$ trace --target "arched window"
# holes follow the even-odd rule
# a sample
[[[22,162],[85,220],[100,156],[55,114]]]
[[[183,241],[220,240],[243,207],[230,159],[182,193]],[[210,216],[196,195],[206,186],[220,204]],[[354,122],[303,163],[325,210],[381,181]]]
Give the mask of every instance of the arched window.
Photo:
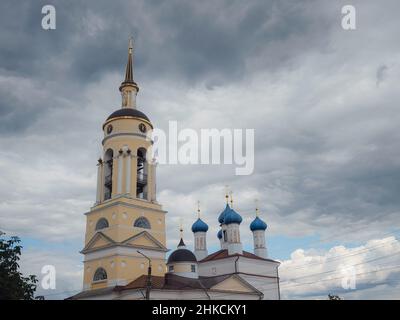
[[[147,229],[151,229],[151,227],[149,221],[144,217],[139,217],[139,218],[135,220],[134,225],[134,227],[142,228]]]
[[[107,200],[111,198],[112,190],[112,183],[113,163],[113,151],[112,149],[108,149],[105,154],[104,157],[104,200]]]
[[[142,199],[147,199],[147,193],[148,188],[147,185],[147,181],[148,165],[146,159],[146,149],[140,147],[137,151],[137,180],[136,193],[136,197]]]
[[[110,227],[109,226],[109,225],[108,221],[104,218],[100,218],[96,224],[96,226],[95,230],[100,230],[106,228]]]
[[[99,281],[106,280],[107,278],[107,273],[105,269],[100,267],[100,268],[97,269],[94,275],[93,280],[94,281]]]

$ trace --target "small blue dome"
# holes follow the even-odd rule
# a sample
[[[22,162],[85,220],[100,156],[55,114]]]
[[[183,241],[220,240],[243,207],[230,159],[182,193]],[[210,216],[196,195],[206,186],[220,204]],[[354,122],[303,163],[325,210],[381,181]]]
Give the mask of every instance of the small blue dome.
[[[193,233],[200,232],[207,232],[208,230],[208,225],[199,218],[193,223],[192,227],[192,231]]]
[[[219,223],[222,224],[224,223],[224,218],[225,216],[231,209],[227,203],[226,206],[223,212],[222,211],[218,218]]]
[[[224,219],[224,224],[230,224],[235,223],[239,224],[242,222],[242,218],[237,212],[232,209],[231,209],[225,214]]]
[[[267,228],[267,224],[262,220],[258,217],[256,217],[252,222],[250,225],[250,230],[253,231],[262,230],[266,230]]]
[[[220,229],[217,234],[218,239],[222,239],[222,230]]]

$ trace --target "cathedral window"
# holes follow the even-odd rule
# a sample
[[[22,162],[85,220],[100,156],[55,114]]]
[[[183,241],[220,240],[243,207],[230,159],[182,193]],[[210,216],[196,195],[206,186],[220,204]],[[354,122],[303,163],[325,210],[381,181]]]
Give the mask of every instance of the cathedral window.
[[[191,272],[196,272],[196,266],[195,265],[191,265]]]
[[[136,197],[142,199],[147,199],[148,194],[147,190],[148,190],[147,184],[148,182],[147,178],[148,164],[146,158],[146,149],[142,148],[139,148],[137,152],[137,180],[136,193]]]
[[[174,270],[174,266],[172,265],[171,264],[168,268],[168,269],[169,272],[173,272]]]
[[[144,217],[139,217],[141,218],[136,219],[134,223],[134,227],[142,228],[147,229],[151,229],[151,226],[148,220]]]
[[[93,280],[94,281],[99,281],[106,280],[107,278],[107,274],[106,270],[100,267],[100,268],[97,269],[94,275]]]
[[[101,220],[100,218],[96,224],[96,229],[95,227],[96,232],[98,230],[104,229],[109,227],[109,223],[108,222],[105,218],[101,218]]]

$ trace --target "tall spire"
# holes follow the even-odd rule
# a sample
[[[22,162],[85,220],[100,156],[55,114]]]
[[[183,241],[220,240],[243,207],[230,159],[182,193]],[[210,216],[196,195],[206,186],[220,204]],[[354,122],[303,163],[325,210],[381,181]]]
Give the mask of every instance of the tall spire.
[[[128,60],[126,66],[125,75],[125,79],[120,85],[119,89],[122,95],[122,108],[136,108],[136,95],[139,90],[137,83],[133,80],[133,40],[134,39],[130,38],[128,48]]]
[[[229,188],[228,190],[229,186],[227,185],[225,185],[225,195],[226,203],[229,204],[229,194],[228,196],[229,190],[228,192]]]
[[[124,82],[133,82],[133,60],[132,56],[133,48],[133,40],[132,36],[129,40],[128,55],[128,61],[126,67],[125,78]]]
[[[259,215],[258,200],[259,199],[255,199],[255,205],[256,209],[255,207],[256,215],[257,218]]]

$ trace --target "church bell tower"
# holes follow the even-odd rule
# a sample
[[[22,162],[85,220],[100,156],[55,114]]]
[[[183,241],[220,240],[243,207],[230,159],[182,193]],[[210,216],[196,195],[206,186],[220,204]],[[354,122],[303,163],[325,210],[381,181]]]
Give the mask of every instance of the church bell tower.
[[[165,213],[156,199],[156,163],[151,157],[150,149],[152,145],[151,134],[153,126],[148,117],[142,112],[137,109],[136,98],[139,88],[133,77],[133,44],[131,39],[129,45],[125,77],[119,88],[122,98],[121,108],[112,113],[105,121],[102,127],[104,134],[102,142],[102,156],[98,161],[96,203],[86,214],[86,223],[85,246],[81,252],[84,256],[84,290],[89,290],[126,284],[140,276],[147,273],[147,261],[141,253],[152,259],[152,275],[164,275],[165,271],[166,236],[165,229]]]

